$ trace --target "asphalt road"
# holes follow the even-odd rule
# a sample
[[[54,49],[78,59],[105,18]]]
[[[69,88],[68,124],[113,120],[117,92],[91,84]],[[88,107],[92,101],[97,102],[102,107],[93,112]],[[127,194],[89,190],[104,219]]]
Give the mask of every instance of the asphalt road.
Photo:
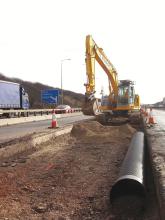
[[[155,118],[155,120],[157,124],[157,127],[158,125],[160,129],[164,131],[165,131],[165,111],[163,110],[153,110],[153,114]]]
[[[40,121],[23,123],[19,124],[13,125],[8,126],[0,127],[0,143],[1,143],[17,138],[36,132],[41,132],[46,131],[51,124],[51,120],[43,120],[45,121]],[[59,127],[63,127],[62,126],[83,120],[92,118],[92,116],[88,116],[80,115],[79,116],[75,116],[64,118],[62,118],[58,119],[58,123]]]

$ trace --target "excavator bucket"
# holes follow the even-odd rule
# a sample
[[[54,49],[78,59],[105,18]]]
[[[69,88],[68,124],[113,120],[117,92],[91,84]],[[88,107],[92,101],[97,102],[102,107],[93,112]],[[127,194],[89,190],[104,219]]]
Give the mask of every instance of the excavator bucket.
[[[85,102],[82,108],[82,111],[84,115],[95,115],[99,114],[100,110],[99,109],[99,104],[98,99],[93,99],[95,100],[89,100]]]

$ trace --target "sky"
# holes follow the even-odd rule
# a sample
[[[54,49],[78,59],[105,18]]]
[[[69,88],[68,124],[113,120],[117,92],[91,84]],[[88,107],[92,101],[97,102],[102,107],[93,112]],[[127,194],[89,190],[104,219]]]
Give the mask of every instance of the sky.
[[[55,87],[61,87],[61,60],[70,59],[62,62],[62,75],[63,89],[79,92],[85,94],[85,89],[84,84],[86,80],[85,53],[85,41],[86,35],[90,34],[93,38],[99,47],[103,48],[105,53],[117,70],[119,79],[129,79],[135,81],[135,90],[140,96],[142,103],[154,103],[162,100],[165,95],[165,15],[165,0],[55,0],[0,0],[0,72],[9,77],[14,77],[33,82],[38,82]],[[103,87],[106,94],[107,92],[107,77],[105,73],[97,63],[96,66],[96,87],[98,95]]]

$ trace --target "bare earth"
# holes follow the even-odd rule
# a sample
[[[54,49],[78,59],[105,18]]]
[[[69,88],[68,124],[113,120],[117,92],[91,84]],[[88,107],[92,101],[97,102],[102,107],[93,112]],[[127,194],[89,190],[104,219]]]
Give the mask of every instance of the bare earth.
[[[117,220],[118,218],[112,214],[112,210],[109,200],[109,193],[112,186],[117,178],[121,164],[127,151],[132,135],[136,130],[128,124],[117,126],[103,126],[95,121],[91,121],[74,125],[72,132],[69,134],[57,137],[35,149],[28,150],[23,153],[11,156],[1,163],[0,178],[0,220],[80,220],[85,220],[89,219],[96,220]],[[149,215],[147,219],[155,220],[158,218],[149,218]],[[20,145],[26,144],[23,140]]]

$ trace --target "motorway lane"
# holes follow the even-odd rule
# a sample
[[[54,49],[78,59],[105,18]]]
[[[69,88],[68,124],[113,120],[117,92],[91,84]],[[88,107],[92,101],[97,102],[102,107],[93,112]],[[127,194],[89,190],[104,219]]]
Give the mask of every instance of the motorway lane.
[[[0,127],[0,143],[1,143],[12,140],[13,139],[21,137],[26,135],[31,134],[35,132],[43,132],[48,130],[48,128],[51,124],[51,120],[43,120],[45,121],[40,121],[30,122],[18,124],[7,126]],[[58,125],[61,127],[65,125],[74,123],[79,121],[93,118],[93,116],[77,115],[79,116],[74,116],[63,118],[59,118],[58,121]]]
[[[159,128],[160,129],[164,131],[165,131],[165,111],[163,110],[153,110],[153,115],[155,118],[157,125]]]
[[[165,116],[165,111],[163,110],[158,110],[154,109],[153,111],[153,115],[155,119],[156,123],[156,124],[151,127],[146,129],[146,133],[148,144],[150,159],[152,166],[153,174],[157,196],[157,199],[159,207],[161,219],[165,219],[165,165]]]

